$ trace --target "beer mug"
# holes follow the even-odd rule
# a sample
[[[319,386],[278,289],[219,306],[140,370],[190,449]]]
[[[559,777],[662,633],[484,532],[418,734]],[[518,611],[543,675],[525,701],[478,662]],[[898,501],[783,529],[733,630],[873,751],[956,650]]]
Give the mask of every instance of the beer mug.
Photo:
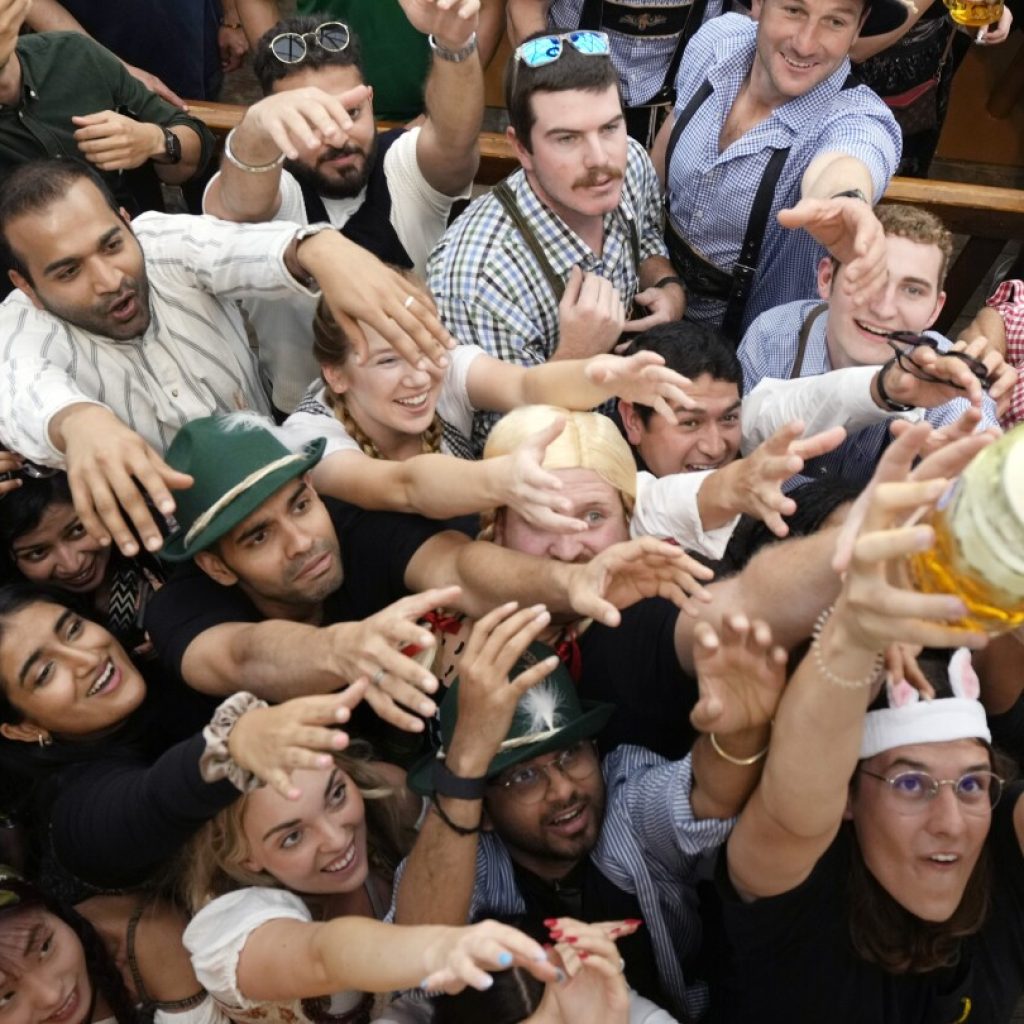
[[[1004,4],[1001,0],[995,0],[991,3],[984,0],[943,0],[953,21],[962,26],[970,28],[981,28],[998,22],[1002,16]]]

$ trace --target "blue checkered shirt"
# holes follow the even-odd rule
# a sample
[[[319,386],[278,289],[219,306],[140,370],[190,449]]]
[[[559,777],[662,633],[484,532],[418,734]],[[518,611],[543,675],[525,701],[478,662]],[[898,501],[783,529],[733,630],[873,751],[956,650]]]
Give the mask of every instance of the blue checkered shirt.
[[[639,106],[648,102],[665,84],[678,39],[680,34],[635,36],[609,31],[611,58],[621,78],[623,99],[626,106]],[[548,13],[548,27],[553,30],[575,28],[579,26],[585,0],[553,0]],[[679,0],[618,0],[618,6],[648,9],[662,6],[679,7]],[[708,0],[703,17],[704,22],[721,13],[724,0]]]
[[[735,819],[694,819],[690,799],[692,784],[691,756],[672,763],[642,747],[622,745],[606,756],[601,764],[606,786],[606,811],[598,841],[590,855],[592,862],[618,889],[636,896],[653,946],[663,990],[672,998],[674,1012],[686,1020],[699,1018],[708,1007],[707,987],[703,982],[684,978],[682,964],[698,950],[703,939],[694,886],[702,875],[699,868],[704,857],[726,841]],[[504,843],[489,831],[479,836],[475,883],[470,912],[473,921],[489,916],[507,918],[526,913],[526,905],[516,885],[512,861]],[[405,862],[396,874],[394,908]]]
[[[557,348],[559,337],[558,300],[523,237],[496,198],[489,193],[475,200],[447,231],[428,260],[428,280],[443,323],[458,341],[478,345],[495,358],[527,366],[545,363]],[[506,180],[537,237],[554,272],[565,281],[573,265],[605,277],[616,286],[627,311],[638,289],[638,274],[631,247],[629,221],[637,225],[640,263],[652,256],[667,256],[662,234],[660,187],[651,161],[639,143],[630,139],[621,200],[617,208],[604,216],[604,247],[600,257],[534,194],[521,168]],[[473,438],[475,450],[479,452],[495,417],[489,413],[475,416]]]
[[[780,304],[815,294],[815,270],[824,249],[805,231],[783,229],[776,221],[778,211],[799,202],[802,176],[818,153],[840,152],[858,158],[870,170],[876,200],[880,198],[895,170],[901,151],[901,133],[889,109],[867,86],[841,89],[851,70],[846,59],[829,78],[803,96],[786,103],[720,153],[718,136],[754,60],[757,24],[744,15],[729,13],[707,22],[689,43],[677,79],[676,118],[706,79],[714,88],[680,136],[668,172],[668,203],[672,223],[689,245],[715,266],[730,272],[738,259],[756,191],[774,148],[791,148],[777,185],[757,271],[743,322],[744,329],[759,314]],[[686,317],[699,322],[721,322],[725,309],[724,301],[690,296]]]
[[[738,351],[743,370],[744,394],[749,393],[764,378],[789,379],[796,356],[801,328],[808,314],[819,304],[819,299],[787,303],[760,315],[745,333]],[[889,438],[888,420],[862,429],[853,435],[836,450],[808,463],[803,477],[837,476],[859,483],[867,483]],[[826,341],[827,319],[827,313],[817,318],[810,331],[800,373],[804,377],[826,373],[833,370]],[[953,424],[969,407],[970,403],[964,398],[956,398],[924,412],[923,418],[935,427]],[[983,401],[982,428],[998,425],[994,402],[986,395]],[[951,347],[952,341],[935,332],[927,333],[937,340],[942,351]]]

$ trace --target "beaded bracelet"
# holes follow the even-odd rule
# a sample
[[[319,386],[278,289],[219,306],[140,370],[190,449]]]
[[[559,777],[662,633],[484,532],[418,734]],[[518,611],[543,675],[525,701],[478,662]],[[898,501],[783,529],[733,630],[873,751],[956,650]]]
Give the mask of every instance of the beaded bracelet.
[[[834,609],[835,605],[831,605],[821,612],[816,621],[812,633],[812,639],[810,647],[816,666],[820,674],[830,683],[844,689],[858,689],[869,686],[875,683],[881,673],[884,663],[884,652],[876,652],[874,663],[866,677],[858,680],[851,680],[834,673],[826,663],[822,655],[820,645],[820,637],[823,629]]]
[[[728,762],[734,765],[743,767],[752,765],[765,757],[770,746],[768,745],[754,755],[744,758],[738,758],[726,752],[720,745],[713,731],[709,736],[712,747],[718,755]]]

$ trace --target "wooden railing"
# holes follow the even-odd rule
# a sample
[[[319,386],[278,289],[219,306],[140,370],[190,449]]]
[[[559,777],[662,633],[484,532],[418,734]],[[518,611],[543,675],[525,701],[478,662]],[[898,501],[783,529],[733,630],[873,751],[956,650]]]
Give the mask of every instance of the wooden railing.
[[[922,206],[934,212],[955,234],[966,236],[967,240],[951,267],[946,285],[947,301],[937,325],[938,330],[947,331],[969,302],[1008,240],[1024,240],[1024,191],[953,182],[894,177],[882,201]],[[483,131],[480,136],[481,162],[476,181],[485,185],[494,185],[518,166],[510,144],[503,134]],[[241,106],[220,103],[194,102],[189,105],[192,113],[203,120],[216,135],[224,135],[239,122],[244,112]],[[1016,273],[1024,273],[1023,256]]]

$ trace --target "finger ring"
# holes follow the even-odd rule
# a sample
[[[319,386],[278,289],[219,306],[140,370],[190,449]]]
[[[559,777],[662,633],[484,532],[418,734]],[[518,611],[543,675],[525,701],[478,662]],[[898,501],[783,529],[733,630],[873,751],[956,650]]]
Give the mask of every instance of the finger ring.
[[[415,296],[411,294],[406,297],[406,298],[403,304],[404,307],[407,311],[409,309],[415,300]]]
[[[375,687],[379,686],[382,680],[386,674],[386,670],[382,667],[377,670],[371,680],[371,685]]]

